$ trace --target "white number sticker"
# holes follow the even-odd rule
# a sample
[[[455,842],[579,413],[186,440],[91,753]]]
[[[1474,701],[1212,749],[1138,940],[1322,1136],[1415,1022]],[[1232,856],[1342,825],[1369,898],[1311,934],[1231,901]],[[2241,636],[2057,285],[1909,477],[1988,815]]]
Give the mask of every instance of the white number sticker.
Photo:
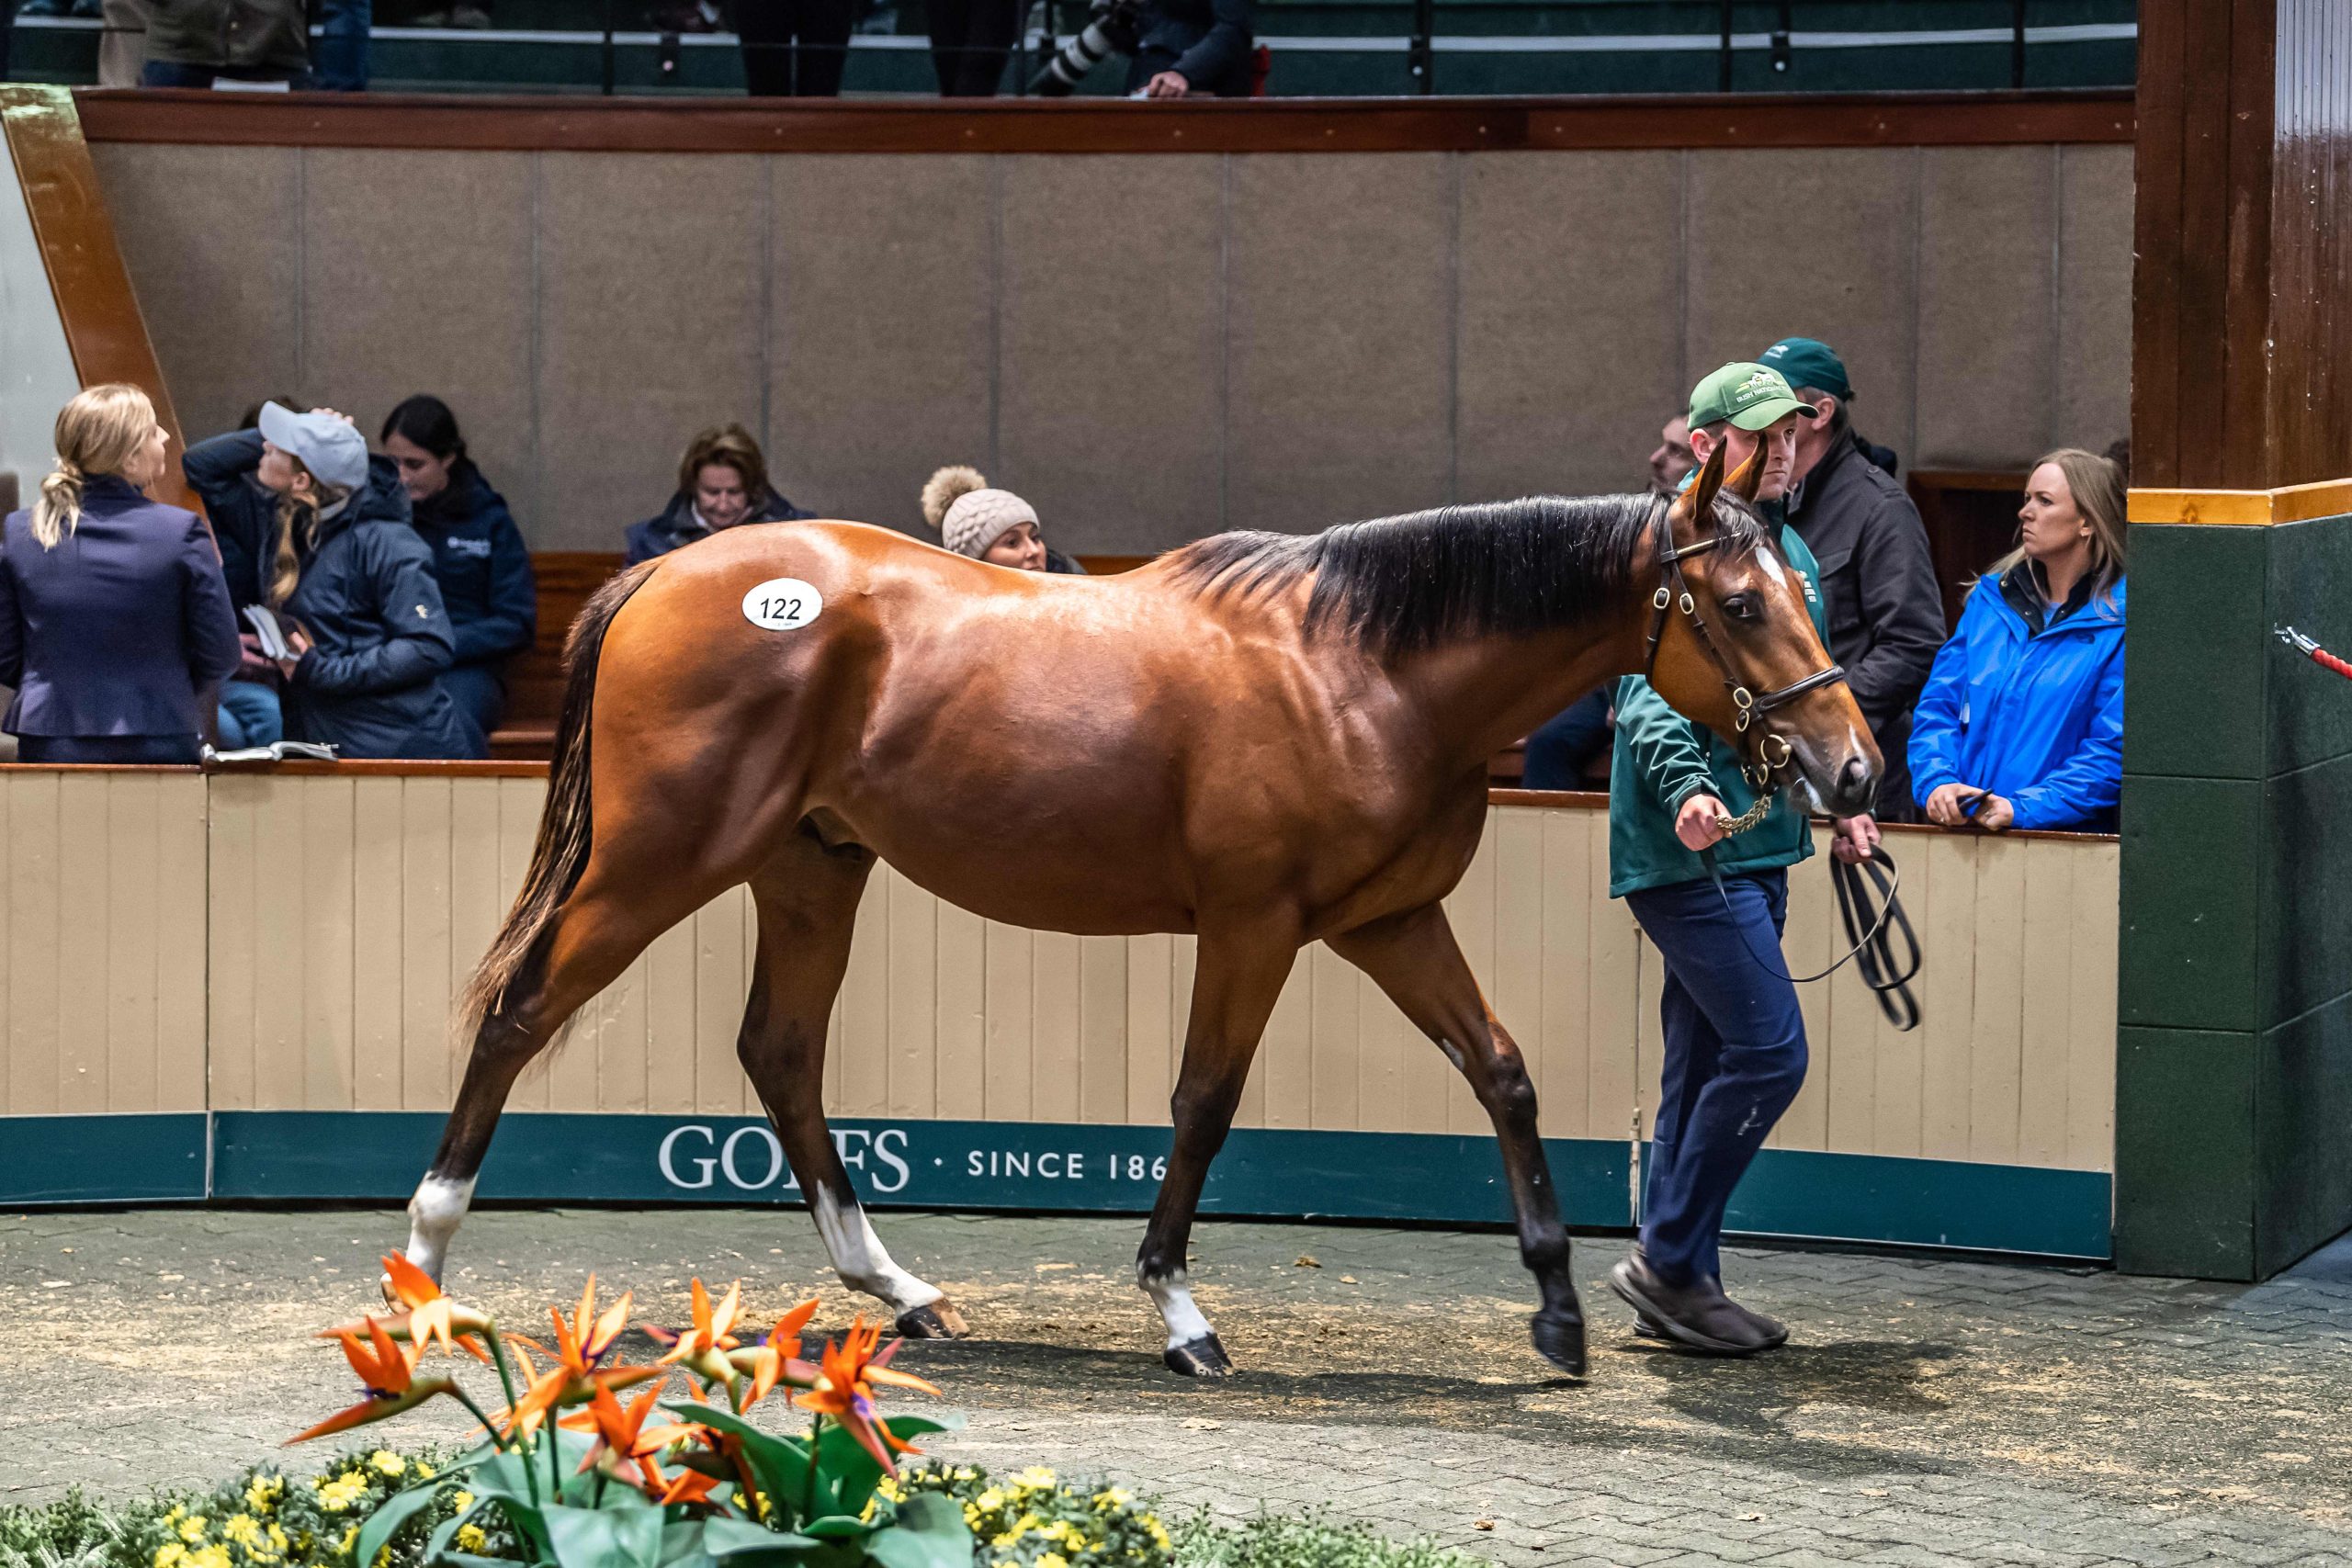
[[[798,629],[814,622],[823,610],[820,592],[808,582],[792,578],[780,578],[760,583],[748,592],[741,603],[742,615],[753,625],[768,629],[782,631]]]

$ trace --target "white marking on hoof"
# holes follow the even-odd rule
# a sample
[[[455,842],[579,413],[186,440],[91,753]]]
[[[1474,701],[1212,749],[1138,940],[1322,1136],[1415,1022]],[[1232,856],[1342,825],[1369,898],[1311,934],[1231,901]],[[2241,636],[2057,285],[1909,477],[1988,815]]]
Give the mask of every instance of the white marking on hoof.
[[[428,1176],[421,1183],[407,1209],[412,1219],[412,1235],[405,1250],[407,1258],[437,1281],[441,1277],[448,1246],[469,1209],[476,1184],[474,1178],[459,1181]]]
[[[899,1269],[876,1236],[860,1204],[837,1201],[821,1183],[811,1182],[809,1187],[811,1213],[839,1277],[846,1286],[881,1300],[899,1314],[942,1300],[944,1292]]]
[[[1215,1338],[1211,1325],[1195,1304],[1188,1285],[1187,1275],[1181,1269],[1161,1280],[1138,1274],[1139,1286],[1151,1296],[1168,1330],[1167,1350],[1176,1351],[1203,1339]]]

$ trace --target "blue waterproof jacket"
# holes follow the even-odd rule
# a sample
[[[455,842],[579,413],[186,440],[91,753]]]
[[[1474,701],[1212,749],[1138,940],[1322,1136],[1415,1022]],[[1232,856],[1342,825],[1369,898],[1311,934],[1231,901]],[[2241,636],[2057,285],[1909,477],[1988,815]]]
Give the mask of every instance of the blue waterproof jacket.
[[[409,502],[391,458],[370,457],[370,480],[336,516],[322,521],[302,566],[300,582],[280,611],[309,631],[316,644],[297,664],[286,696],[288,737],[335,744],[350,758],[463,759],[479,753],[439,676],[454,660],[454,638],[433,570],[432,551],[411,525]]]
[[[468,458],[461,458],[452,468],[443,491],[413,508],[412,524],[432,550],[435,575],[448,616],[457,665],[500,661],[532,646],[536,629],[537,595],[529,551],[503,498]]]
[[[2079,608],[2036,633],[2004,594],[2000,576],[1987,573],[1971,592],[1956,634],[1939,649],[1916,709],[1909,754],[1916,798],[1923,805],[1936,788],[1953,782],[1988,790],[2012,802],[2017,828],[2114,830],[2121,772],[2126,582],[2118,580],[2108,600],[2095,593]]]

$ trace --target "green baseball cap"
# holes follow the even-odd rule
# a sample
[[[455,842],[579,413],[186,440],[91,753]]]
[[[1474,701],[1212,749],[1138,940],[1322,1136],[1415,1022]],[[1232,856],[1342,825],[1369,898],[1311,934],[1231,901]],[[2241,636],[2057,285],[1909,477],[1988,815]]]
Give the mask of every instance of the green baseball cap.
[[[1843,361],[1827,344],[1809,337],[1789,337],[1775,344],[1759,356],[1759,362],[1781,372],[1792,387],[1811,388],[1848,401],[1854,396]]]
[[[1692,391],[1687,421],[1693,429],[1726,421],[1743,431],[1761,431],[1792,413],[1815,414],[1815,407],[1799,400],[1781,372],[1757,362],[1733,362],[1704,378]]]

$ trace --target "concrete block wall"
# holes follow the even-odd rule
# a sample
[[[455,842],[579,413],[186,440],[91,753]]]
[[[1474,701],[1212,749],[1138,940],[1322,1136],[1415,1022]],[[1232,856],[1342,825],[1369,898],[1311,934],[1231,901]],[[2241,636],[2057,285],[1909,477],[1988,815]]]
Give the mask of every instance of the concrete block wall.
[[[781,488],[817,511],[914,528],[920,483],[938,463],[969,460],[1035,502],[1056,544],[1081,552],[1145,553],[1232,526],[1301,530],[1455,500],[1636,486],[1661,419],[1704,370],[1798,331],[1831,340],[1849,359],[1860,426],[1915,467],[2017,468],[2058,443],[2099,446],[2125,433],[2128,407],[2132,152],[2119,145],[1749,150],[1096,155],[730,154],[315,149],[111,142],[92,149],[156,348],[192,436],[225,428],[253,400],[279,392],[345,409],[371,429],[409,392],[443,394],[537,548],[616,548],[620,528],[664,503],[682,445],[701,425],[738,418],[763,434]]]

